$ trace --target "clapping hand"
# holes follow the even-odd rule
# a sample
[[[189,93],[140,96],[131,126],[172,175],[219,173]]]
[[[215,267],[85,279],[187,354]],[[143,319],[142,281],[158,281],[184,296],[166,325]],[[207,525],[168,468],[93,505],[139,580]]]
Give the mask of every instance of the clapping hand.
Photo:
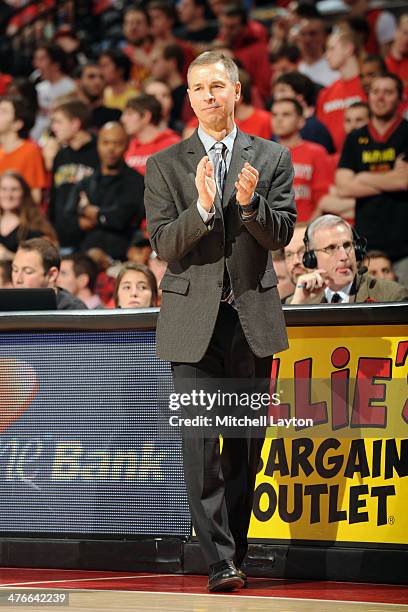
[[[195,182],[201,206],[209,213],[214,204],[216,193],[216,185],[214,177],[214,170],[213,165],[208,156],[204,156],[200,161],[197,167]]]
[[[237,191],[236,198],[237,202],[242,206],[248,205],[251,201],[254,195],[259,178],[259,174],[257,170],[247,162],[246,162],[244,166],[238,176],[238,180],[236,181],[235,186]]]

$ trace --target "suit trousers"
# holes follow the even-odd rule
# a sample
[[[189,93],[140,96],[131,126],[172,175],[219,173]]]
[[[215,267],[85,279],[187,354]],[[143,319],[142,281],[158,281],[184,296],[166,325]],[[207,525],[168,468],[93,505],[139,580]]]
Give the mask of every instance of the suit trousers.
[[[252,509],[255,481],[265,434],[265,428],[257,429],[255,436],[250,427],[241,430],[235,435],[223,435],[221,453],[219,432],[216,427],[210,428],[191,428],[183,434],[183,460],[185,480],[192,521],[206,562],[210,565],[226,559],[233,559],[240,567],[248,549],[247,535]],[[172,363],[173,381],[177,393],[190,393],[194,389],[204,388],[216,392],[224,381],[228,392],[239,381],[239,389],[246,388],[249,393],[269,393],[272,357],[257,358],[250,348],[244,334],[236,310],[228,303],[221,303],[212,337],[204,357],[197,363]],[[197,412],[197,408],[191,405],[183,408],[183,416],[193,417]],[[217,413],[223,415],[223,406],[217,404]],[[246,407],[247,414],[253,412]],[[251,418],[257,416],[252,413]]]

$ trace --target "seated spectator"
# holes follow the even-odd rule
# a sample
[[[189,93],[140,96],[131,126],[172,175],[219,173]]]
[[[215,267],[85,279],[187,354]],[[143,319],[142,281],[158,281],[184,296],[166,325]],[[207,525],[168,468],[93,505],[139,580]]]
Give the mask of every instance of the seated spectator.
[[[340,78],[329,86],[321,90],[318,96],[316,108],[317,118],[326,125],[332,136],[336,151],[340,151],[343,145],[345,137],[344,126],[344,110],[354,102],[365,101],[366,96],[360,82],[359,73],[359,58],[360,50],[353,34],[348,30],[338,28],[328,39],[326,55],[331,68],[340,72]]]
[[[182,48],[178,45],[174,44],[169,44],[165,45],[156,45],[152,56],[151,73],[154,78],[163,80],[167,83],[171,90],[171,94],[173,102],[170,120],[172,124],[178,124],[185,121],[187,117],[191,116],[189,109],[185,107],[188,103],[187,96],[187,87],[185,79],[183,75],[183,65],[184,57]]]
[[[344,127],[346,134],[350,133],[354,130],[360,129],[361,128],[368,124],[370,117],[370,112],[369,105],[365,102],[355,102],[345,110],[344,117]],[[340,156],[338,153],[337,155],[339,158]]]
[[[408,146],[408,122],[401,118],[399,108],[403,93],[403,86],[398,76],[390,73],[375,78],[370,87],[369,96],[370,120],[368,125],[352,132],[347,136],[336,173],[336,187],[340,196],[356,198],[355,224],[357,232],[367,238],[368,248],[386,252],[391,259],[400,282],[408,288],[408,245],[406,228],[408,227],[408,164],[407,160]]]
[[[140,88],[143,82],[150,74],[151,54],[153,47],[153,41],[150,34],[149,23],[149,19],[145,8],[140,5],[131,5],[124,11],[123,26],[123,31],[124,39],[120,44],[120,48],[130,60],[132,65],[131,70],[131,79],[136,88]]]
[[[115,278],[117,277],[110,273],[112,267],[113,261],[103,250],[97,247],[86,250],[86,253],[94,262],[97,266],[98,272],[95,288],[95,292],[99,297],[104,307],[113,305],[113,295],[115,284]]]
[[[194,49],[190,43],[174,35],[174,29],[177,19],[177,15],[174,3],[167,0],[151,0],[147,6],[147,11],[150,21],[150,33],[153,39],[154,48],[170,45],[177,45],[181,47],[184,59],[181,70],[183,78],[186,79],[188,67],[195,56]]]
[[[340,216],[346,219],[350,223],[354,224],[355,210],[355,206],[356,202],[355,198],[341,196],[335,184],[335,175],[340,157],[340,152],[333,155],[329,156],[330,172],[330,185],[329,192],[320,199],[318,206],[319,214],[332,213]],[[356,102],[346,109],[344,113],[344,126],[346,134],[350,133],[354,130],[359,129],[368,123],[369,119],[369,108],[367,103],[363,102]]]
[[[51,288],[55,290],[57,302],[57,309],[62,310],[71,310],[86,309],[86,305],[80,300],[64,289],[58,287],[57,281],[60,267],[60,258],[58,250],[52,242],[44,238],[34,238],[20,243],[12,263],[12,282],[14,288]]]
[[[261,41],[254,34],[248,26],[249,18],[247,10],[240,6],[229,5],[223,8],[222,13],[218,16],[219,36],[219,40],[231,49],[235,57],[250,76],[253,86],[256,87],[263,100],[267,100],[270,95],[270,86],[272,73],[270,64],[268,60],[268,50],[266,41]]]
[[[369,35],[366,44],[365,49],[367,53],[384,55],[388,50],[390,45],[394,38],[396,31],[396,20],[394,16],[391,12],[369,7],[369,0],[343,0],[350,8],[349,17],[361,17],[369,26]]]
[[[5,95],[19,98],[23,98],[28,105],[31,113],[35,118],[39,110],[37,90],[33,82],[29,78],[21,77],[14,77],[7,89],[7,91]]]
[[[56,99],[63,96],[74,92],[76,88],[75,81],[68,76],[67,71],[66,55],[60,47],[52,43],[42,43],[37,46],[34,56],[33,63],[39,74],[42,80],[36,86],[38,98],[39,110],[35,124],[31,132],[31,137],[36,140],[39,141],[48,128],[50,123],[49,119],[50,111]]]
[[[267,28],[259,21],[250,18],[250,15],[248,15],[246,28],[248,35],[252,37],[256,41],[264,43],[268,43],[269,34]],[[231,0],[208,0],[208,5],[211,11],[212,15],[218,20],[224,11],[226,6],[236,5],[241,3],[232,2]]]
[[[299,26],[299,31],[296,39],[301,55],[300,61],[297,68],[299,72],[307,76],[314,82],[326,87],[330,85],[337,80],[340,76],[339,72],[331,68],[325,55],[327,32],[325,22],[317,10],[316,14],[301,19]]]
[[[367,267],[368,273],[373,277],[387,280],[396,281],[396,276],[391,261],[387,255],[381,251],[376,251],[372,250],[367,252],[365,256],[363,261],[363,265]]]
[[[43,215],[33,199],[28,185],[20,174],[10,171],[3,173],[0,177],[0,259],[12,259],[20,243],[31,238],[44,236],[55,242],[57,241],[56,233],[51,225]]]
[[[128,139],[122,124],[112,122],[105,125],[99,132],[97,144],[101,167],[91,176],[84,179],[77,184],[67,204],[65,220],[80,250],[85,251],[94,247],[99,247],[113,259],[124,260],[132,236],[145,216],[144,201],[144,181],[142,176],[125,164],[124,155],[128,145]]]
[[[77,80],[78,96],[88,107],[91,111],[88,128],[96,133],[106,123],[112,121],[119,121],[121,114],[121,110],[105,106],[103,102],[104,90],[106,84],[99,64],[95,62],[90,62],[80,67],[77,72]]]
[[[326,127],[314,114],[317,93],[315,84],[305,75],[299,72],[293,71],[281,75],[274,81],[272,91],[274,101],[284,98],[295,98],[302,106],[305,123],[300,132],[303,139],[309,141],[314,142],[322,146],[331,154],[335,152],[333,141],[329,131]]]
[[[48,215],[56,230],[61,248],[72,250],[78,246],[72,239],[72,233],[65,220],[65,210],[70,196],[77,183],[86,177],[91,176],[99,165],[99,160],[97,152],[95,139],[87,130],[90,117],[90,110],[81,100],[72,100],[55,107],[52,114],[51,125],[57,141],[61,147],[54,160],[52,170],[52,185]]]
[[[78,67],[86,63],[87,59],[86,50],[83,37],[78,36],[69,24],[61,24],[53,36],[53,42],[59,46],[65,52],[68,71],[69,75],[75,72]]]
[[[192,43],[197,50],[197,44],[201,47],[210,43],[217,37],[218,29],[216,22],[210,21],[206,18],[208,10],[206,0],[180,0],[176,6],[178,14],[179,20],[182,26],[176,29],[177,36]]]
[[[291,281],[285,259],[280,250],[273,252],[273,264],[276,274],[278,281],[278,291],[282,302],[284,302],[287,297],[293,293],[295,286]]]
[[[103,102],[106,107],[123,110],[128,100],[138,94],[138,91],[133,84],[129,81],[132,65],[130,60],[122,51],[114,49],[110,49],[102,52],[99,58],[99,64],[105,83]]]
[[[127,252],[127,261],[134,263],[148,265],[152,250],[149,239],[141,232],[136,232],[135,236],[132,240]]]
[[[98,274],[98,269],[97,265],[87,254],[77,254],[68,255],[61,258],[61,263],[60,270],[57,282],[59,287],[64,289],[84,302],[88,309],[102,308],[102,303],[99,297],[95,292],[95,287]]]
[[[298,70],[298,66],[300,58],[300,54],[299,50],[296,46],[284,44],[276,51],[270,55],[269,59],[272,71],[272,83],[282,75]]]
[[[162,111],[162,119],[160,123],[160,128],[164,130],[169,128],[175,131],[179,131],[182,127],[182,122],[172,120],[171,117],[173,106],[173,100],[170,86],[168,85],[166,81],[152,77],[149,77],[143,84],[142,89],[142,93],[154,96],[160,103]]]
[[[294,232],[291,241],[284,247],[282,255],[285,261],[289,277],[294,287],[297,283],[297,278],[308,271],[303,264],[303,256],[305,251],[304,236],[307,225],[307,223],[297,223],[294,229]]]
[[[153,154],[167,147],[180,141],[180,137],[173,130],[167,129],[163,130],[160,126],[162,115],[161,105],[155,97],[147,94],[142,94],[128,101],[122,116],[122,120],[126,133],[131,139],[125,154],[125,158],[127,165],[145,176],[147,159]]]
[[[275,102],[272,106],[272,123],[273,131],[281,144],[289,148],[294,168],[294,184],[295,198],[298,214],[298,221],[310,221],[315,215],[320,200],[329,190],[329,169],[328,156],[326,150],[318,144],[302,140],[299,130],[304,126],[303,110],[298,101],[292,98],[284,99]]]
[[[11,261],[7,260],[0,260],[0,289],[7,289],[13,287],[11,277]]]
[[[158,292],[156,280],[154,275],[148,267],[142,264],[126,263],[122,268],[117,277],[114,294],[114,302],[116,308],[147,308],[157,306],[157,292]]]
[[[360,64],[360,79],[361,85],[367,97],[372,82],[375,77],[387,73],[387,68],[383,58],[377,55],[369,55],[362,58]]]
[[[235,115],[235,121],[237,125],[243,132],[270,140],[272,135],[271,117],[271,113],[265,110],[259,108],[255,108],[252,102],[252,90],[250,78],[248,73],[241,69],[239,72],[239,79],[241,83],[241,96],[239,100],[236,104]]]
[[[40,203],[42,196],[42,191],[46,186],[46,177],[43,159],[40,148],[28,138],[30,130],[34,122],[34,117],[26,101],[18,97],[8,96],[0,98],[0,174],[8,170],[12,170],[21,174],[31,189],[31,194],[36,203]]]
[[[395,35],[395,37],[388,54],[385,59],[385,62],[389,71],[397,75],[403,83],[404,89],[404,98],[408,98],[408,13],[404,13],[399,17],[398,26]]]
[[[303,259],[304,265],[314,270],[298,277],[294,294],[286,302],[293,304],[373,302],[392,302],[403,301],[408,298],[408,290],[396,282],[375,278],[369,275],[365,268],[359,270],[358,263],[364,258],[365,248],[365,239],[358,237],[346,221],[335,215],[325,215],[315,219],[308,227],[304,237],[306,249]]]

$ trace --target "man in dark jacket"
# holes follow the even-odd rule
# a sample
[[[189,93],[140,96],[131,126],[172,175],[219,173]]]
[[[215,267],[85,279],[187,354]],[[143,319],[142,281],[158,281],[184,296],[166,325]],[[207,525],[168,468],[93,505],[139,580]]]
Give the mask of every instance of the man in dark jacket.
[[[56,294],[57,310],[72,310],[87,309],[86,305],[80,300],[65,290],[57,286],[57,280],[60,268],[60,257],[57,249],[53,243],[47,239],[43,238],[35,238],[21,242],[12,262],[12,282],[14,288],[23,288],[27,289],[50,288],[55,290]]]
[[[79,100],[70,100],[54,108],[51,121],[52,129],[58,142],[61,147],[54,160],[52,171],[52,185],[50,203],[48,214],[57,232],[59,242],[62,249],[71,251],[77,248],[78,244],[73,240],[65,221],[65,211],[68,200],[79,181],[92,175],[99,164],[95,138],[87,130],[90,118],[90,111],[86,104]]]
[[[145,215],[143,199],[144,191],[144,181],[141,175],[127,166],[124,161],[124,154],[127,148],[128,140],[125,130],[119,123],[112,122],[105,125],[99,132],[97,145],[101,168],[91,176],[79,182],[67,204],[66,224],[72,235],[72,240],[78,241],[81,252],[98,246],[114,259],[125,260],[128,246],[135,229],[137,229]]]

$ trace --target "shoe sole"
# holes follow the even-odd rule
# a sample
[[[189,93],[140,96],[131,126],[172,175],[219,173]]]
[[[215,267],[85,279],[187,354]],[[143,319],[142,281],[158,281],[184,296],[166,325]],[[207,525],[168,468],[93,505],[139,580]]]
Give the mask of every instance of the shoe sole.
[[[209,584],[207,588],[211,592],[222,591],[226,591],[243,588],[245,582],[240,578],[231,578],[220,582],[213,586]]]

